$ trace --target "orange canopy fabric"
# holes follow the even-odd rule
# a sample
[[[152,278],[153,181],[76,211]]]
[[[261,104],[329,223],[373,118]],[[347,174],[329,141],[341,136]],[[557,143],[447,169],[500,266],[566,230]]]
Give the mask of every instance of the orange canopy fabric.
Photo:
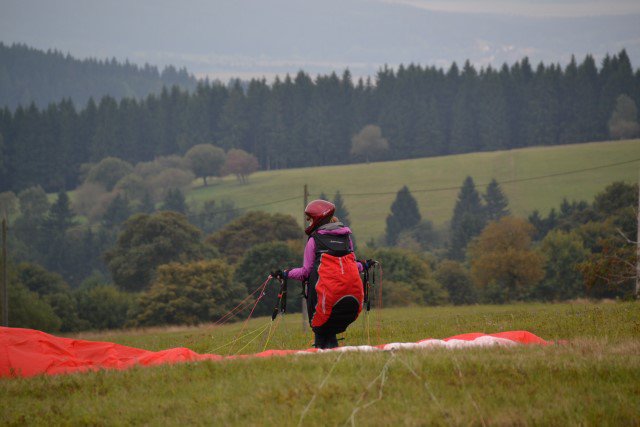
[[[137,365],[144,366],[208,360],[219,360],[246,357],[266,357],[315,352],[320,351],[315,349],[301,350],[270,350],[252,355],[234,356],[224,356],[213,354],[199,354],[182,347],[155,352],[107,342],[91,341],[57,337],[40,331],[28,329],[0,327],[0,377],[27,377],[42,374],[61,374],[109,369],[126,369]],[[325,351],[364,351],[387,350],[402,348],[458,347],[518,344],[548,344],[548,342],[527,331],[512,331],[493,334],[472,333],[454,336],[442,340],[428,339],[413,343],[398,343],[375,346],[349,346]]]

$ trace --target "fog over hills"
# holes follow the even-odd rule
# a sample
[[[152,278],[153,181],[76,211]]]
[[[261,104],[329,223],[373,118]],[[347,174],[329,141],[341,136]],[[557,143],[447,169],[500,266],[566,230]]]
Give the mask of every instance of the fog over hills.
[[[196,75],[218,78],[265,76],[269,79],[277,74],[294,73],[301,69],[313,74],[350,69],[355,76],[373,75],[382,66],[414,63],[447,67],[454,61],[460,63],[467,59],[478,65],[512,63],[527,55],[535,65],[538,61],[567,63],[572,53],[579,59],[590,53],[599,61],[607,53],[615,53],[625,47],[634,65],[640,63],[640,2],[628,0],[606,2],[590,0],[525,0],[477,2],[473,1],[383,0],[248,0],[244,1],[230,0],[141,1],[17,0],[1,0],[0,39],[6,43],[20,42],[42,49],[55,48],[78,57],[113,57],[139,64],[149,63],[162,67],[170,64],[187,69]]]

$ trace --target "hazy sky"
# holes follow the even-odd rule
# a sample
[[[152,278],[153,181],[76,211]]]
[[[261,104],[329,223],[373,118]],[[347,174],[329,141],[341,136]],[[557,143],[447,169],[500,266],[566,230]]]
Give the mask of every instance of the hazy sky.
[[[132,0],[0,0],[0,40],[6,44],[19,42],[43,49],[57,49],[77,57],[115,58],[141,64],[185,66],[193,74],[226,80],[231,77],[275,76],[304,70],[313,74],[350,69],[355,76],[373,75],[382,66],[414,63],[447,67],[454,61],[461,63],[468,59],[478,66],[508,64],[527,56],[535,63],[540,61],[566,64],[572,53],[580,60],[589,53],[600,59],[607,53],[615,53],[626,47],[635,68],[640,67],[640,0],[595,1],[591,0],[500,0],[484,1],[462,0],[209,0],[156,1]]]

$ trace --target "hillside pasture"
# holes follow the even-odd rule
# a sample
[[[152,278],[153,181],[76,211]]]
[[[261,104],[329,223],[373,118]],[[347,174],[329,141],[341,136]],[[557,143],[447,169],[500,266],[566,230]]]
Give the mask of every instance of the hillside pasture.
[[[545,216],[551,208],[558,208],[563,199],[592,201],[592,197],[614,181],[637,182],[640,162],[626,163],[610,167],[600,167],[640,159],[640,140],[629,140],[518,149],[396,161],[284,170],[263,171],[252,174],[247,185],[240,184],[233,176],[215,180],[207,187],[203,187],[200,180],[187,195],[188,201],[198,204],[211,199],[217,200],[226,199],[233,201],[238,208],[247,207],[258,210],[291,214],[302,222],[303,188],[307,183],[311,199],[316,198],[323,192],[332,198],[339,189],[350,214],[354,232],[361,242],[380,236],[385,231],[385,221],[397,192],[403,185],[407,185],[418,203],[422,216],[441,228],[450,220],[460,186],[467,175],[472,176],[479,191],[484,192],[487,184],[494,178],[498,181],[509,200],[511,212],[517,216],[527,216],[536,208]]]

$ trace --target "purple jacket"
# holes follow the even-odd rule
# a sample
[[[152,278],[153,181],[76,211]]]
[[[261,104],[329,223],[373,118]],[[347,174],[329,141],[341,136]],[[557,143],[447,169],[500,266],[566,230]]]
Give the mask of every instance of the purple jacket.
[[[313,268],[315,257],[316,244],[314,238],[309,238],[305,248],[304,254],[303,265],[302,267],[294,268],[288,271],[288,277],[300,281],[305,281],[309,276]],[[318,228],[318,234],[329,235],[340,235],[351,234],[351,230],[339,222],[337,223],[329,223]],[[361,263],[357,262],[358,269],[361,273],[363,271],[363,267]],[[353,244],[350,239],[351,250],[353,250]]]

